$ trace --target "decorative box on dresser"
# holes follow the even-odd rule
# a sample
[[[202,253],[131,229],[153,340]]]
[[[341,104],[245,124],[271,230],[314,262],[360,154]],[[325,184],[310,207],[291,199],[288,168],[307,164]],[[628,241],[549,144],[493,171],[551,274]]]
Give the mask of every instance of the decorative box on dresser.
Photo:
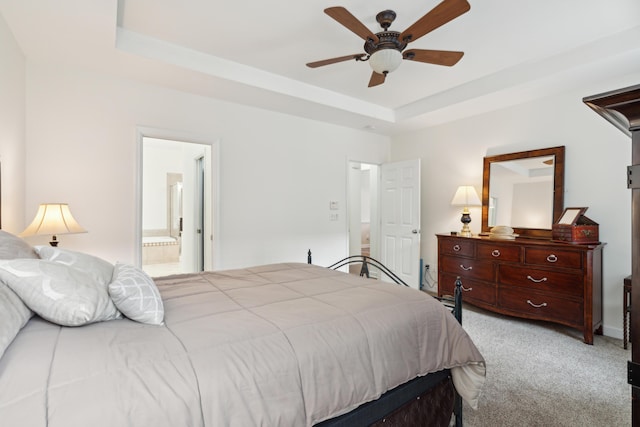
[[[593,344],[593,333],[602,334],[602,244],[577,245],[541,239],[519,238],[512,240],[496,240],[485,237],[463,237],[441,234],[438,237],[438,292],[440,296],[453,294],[455,280],[458,276],[462,279],[465,302],[491,311],[518,317],[548,321],[566,325],[583,331],[585,344]]]

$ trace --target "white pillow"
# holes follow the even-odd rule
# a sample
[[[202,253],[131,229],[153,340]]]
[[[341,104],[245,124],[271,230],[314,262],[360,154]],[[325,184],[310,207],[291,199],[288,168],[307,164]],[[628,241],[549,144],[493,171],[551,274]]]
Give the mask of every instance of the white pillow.
[[[4,282],[0,281],[0,359],[6,349],[16,336],[22,327],[26,324],[33,314],[31,310],[25,306],[23,302]]]
[[[36,259],[39,257],[35,252],[33,247],[21,238],[10,233],[0,230],[0,259],[6,259],[29,258]]]
[[[163,325],[164,311],[162,299],[155,283],[144,271],[131,265],[120,263],[116,263],[114,270],[113,280],[108,286],[109,295],[118,309],[127,317],[138,322],[157,325]]]
[[[70,266],[83,271],[90,275],[100,283],[106,287],[112,280],[113,270],[114,266],[108,262],[95,256],[84,253],[68,250],[50,246],[36,246],[35,249],[40,258]]]
[[[45,260],[37,259],[17,259],[0,262],[0,279],[12,289],[29,308],[45,319],[57,324],[65,326],[77,326],[89,323],[114,319],[120,316],[105,288],[89,275],[82,271],[66,265]]]

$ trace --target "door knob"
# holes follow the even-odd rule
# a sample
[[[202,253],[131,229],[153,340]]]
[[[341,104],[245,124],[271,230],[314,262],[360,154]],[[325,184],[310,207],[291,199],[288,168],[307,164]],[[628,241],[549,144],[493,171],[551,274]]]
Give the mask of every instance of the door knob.
[[[413,229],[412,232],[414,234],[418,234],[418,230],[417,229]]]

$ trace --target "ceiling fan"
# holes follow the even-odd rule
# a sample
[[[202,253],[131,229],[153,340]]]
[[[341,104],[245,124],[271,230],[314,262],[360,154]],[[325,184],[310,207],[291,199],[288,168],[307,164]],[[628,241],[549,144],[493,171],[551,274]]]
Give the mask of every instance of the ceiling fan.
[[[470,10],[470,4],[465,0],[444,0],[403,32],[389,31],[388,29],[396,17],[396,13],[391,10],[382,11],[376,15],[376,20],[384,30],[375,34],[343,7],[331,7],[324,10],[325,13],[354,33],[365,40],[364,49],[366,53],[359,53],[308,63],[308,67],[315,68],[349,60],[368,61],[373,71],[368,86],[372,87],[384,83],[387,74],[395,70],[403,60],[408,60],[447,66],[454,66],[462,57],[464,52],[454,51],[412,49],[404,51],[408,44],[436,29]]]

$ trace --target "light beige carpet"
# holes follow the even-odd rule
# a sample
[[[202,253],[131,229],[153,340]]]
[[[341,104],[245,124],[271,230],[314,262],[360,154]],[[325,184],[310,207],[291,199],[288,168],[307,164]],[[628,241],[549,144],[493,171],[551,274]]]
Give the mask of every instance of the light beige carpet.
[[[463,325],[485,358],[487,365],[487,378],[477,411],[465,405],[463,418],[465,427],[538,426],[551,427],[616,426],[631,426],[631,392],[626,380],[627,361],[631,356],[631,351],[622,349],[622,340],[596,335],[593,346],[584,344],[579,331],[549,323],[524,320],[498,315],[465,304],[463,314]]]

